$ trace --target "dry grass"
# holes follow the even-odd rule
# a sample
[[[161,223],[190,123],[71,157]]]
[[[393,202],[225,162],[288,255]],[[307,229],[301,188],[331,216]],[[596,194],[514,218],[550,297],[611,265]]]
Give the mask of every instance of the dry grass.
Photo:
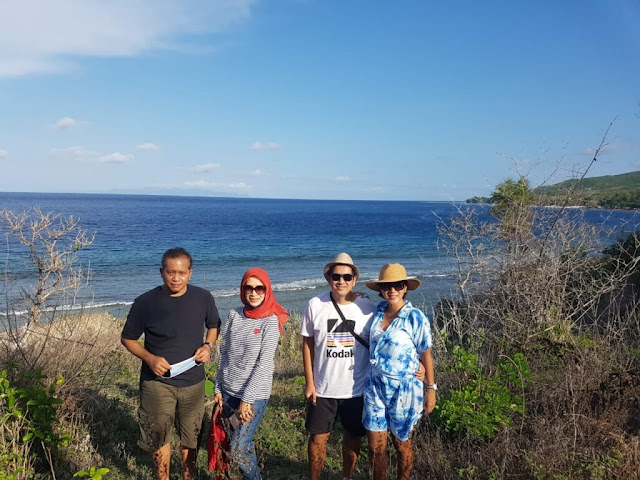
[[[20,387],[20,372],[39,371],[44,375],[43,388],[48,389],[50,385],[55,385],[55,396],[63,401],[58,407],[56,433],[69,436],[68,447],[61,446],[60,454],[51,459],[58,477],[67,478],[79,469],[103,464],[104,458],[100,453],[101,445],[95,442],[95,425],[106,420],[97,420],[101,415],[103,392],[124,370],[130,373],[137,372],[140,362],[124,352],[120,342],[122,321],[102,312],[83,312],[54,319],[45,323],[32,324],[29,328],[22,327],[10,328],[0,338],[3,353],[0,360],[11,373],[12,381]],[[2,449],[3,453],[13,451],[11,445],[4,443]]]

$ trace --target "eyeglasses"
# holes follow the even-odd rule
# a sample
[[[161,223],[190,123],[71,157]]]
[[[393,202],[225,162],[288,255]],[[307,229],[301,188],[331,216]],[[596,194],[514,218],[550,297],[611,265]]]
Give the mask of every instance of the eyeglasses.
[[[243,285],[243,290],[245,294],[249,294],[254,291],[259,295],[264,295],[266,292],[266,287],[263,285],[254,286],[248,285]]]
[[[381,283],[380,286],[380,290],[387,291],[391,290],[392,288],[396,290],[397,291],[399,291],[406,287],[406,285],[407,285],[405,281],[397,281],[399,282],[385,283]]]
[[[337,282],[338,281],[342,278],[347,282],[351,282],[354,277],[354,275],[350,274],[344,274],[332,273],[330,277],[333,281]]]

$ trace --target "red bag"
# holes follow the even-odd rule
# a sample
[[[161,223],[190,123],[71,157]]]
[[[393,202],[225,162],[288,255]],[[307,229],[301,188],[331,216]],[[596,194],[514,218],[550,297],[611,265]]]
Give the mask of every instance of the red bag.
[[[227,459],[227,453],[229,450],[229,442],[222,423],[222,408],[217,404],[212,414],[210,430],[207,441],[208,463],[208,471],[216,471],[215,479],[221,479],[225,478],[225,472],[229,467]]]

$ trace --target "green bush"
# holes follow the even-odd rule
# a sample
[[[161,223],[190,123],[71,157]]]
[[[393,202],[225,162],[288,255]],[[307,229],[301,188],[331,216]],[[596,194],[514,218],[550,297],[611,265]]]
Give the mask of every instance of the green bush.
[[[70,436],[65,434],[59,435],[54,428],[57,423],[57,415],[56,406],[63,402],[55,396],[56,384],[52,383],[48,388],[44,384],[46,377],[40,368],[34,371],[21,372],[21,381],[25,386],[16,390],[19,402],[30,421],[28,431],[23,438],[23,442],[33,439],[39,439],[43,446],[48,447],[56,451],[61,447],[67,445]],[[56,383],[60,384],[64,381],[61,377]]]
[[[217,372],[218,364],[216,363],[210,362],[204,365],[205,373],[205,396],[210,397],[214,396],[215,384],[215,377]]]
[[[462,379],[460,388],[450,388],[444,392],[435,409],[436,419],[448,434],[458,436],[462,435],[474,440],[490,440],[503,428],[512,424],[512,419],[517,415],[524,415],[524,402],[522,396],[511,391],[517,389],[522,390],[526,381],[530,378],[529,366],[522,353],[515,354],[513,358],[507,357],[500,358],[495,373],[488,373],[478,364],[478,356],[459,346],[453,349],[454,362],[449,370]]]
[[[629,234],[625,237],[618,240],[614,245],[610,246],[603,250],[603,254],[612,259],[621,261],[625,266],[634,264],[640,255],[640,231],[636,231]]]
[[[7,377],[7,370],[2,370],[0,376],[0,480],[11,480],[28,477],[31,469],[31,463],[28,455],[32,443],[21,438],[26,428],[26,419],[19,407],[17,389],[12,385]]]
[[[82,478],[87,477],[93,480],[102,480],[103,476],[104,476],[111,470],[107,468],[102,468],[90,467],[89,471],[82,470],[75,473],[72,477],[80,477]]]
[[[0,427],[2,431],[0,438],[0,468],[4,473],[0,474],[0,479],[28,478],[33,475],[27,472],[33,464],[48,468],[49,462],[47,458],[52,454],[57,455],[61,447],[67,446],[70,436],[66,434],[60,434],[55,430],[58,423],[56,406],[63,402],[55,396],[56,384],[52,384],[47,387],[45,383],[46,377],[39,368],[33,371],[17,372],[18,367],[12,363],[9,368],[0,372]],[[55,383],[62,384],[62,378]],[[10,379],[15,373],[15,381]]]

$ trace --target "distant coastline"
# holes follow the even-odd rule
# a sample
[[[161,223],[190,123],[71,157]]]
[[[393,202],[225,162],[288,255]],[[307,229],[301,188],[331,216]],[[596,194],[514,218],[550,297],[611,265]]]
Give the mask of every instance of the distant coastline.
[[[534,188],[532,192],[537,198],[535,204],[540,207],[553,208],[567,207],[618,210],[640,210],[640,170],[624,174],[586,178],[578,183],[578,179],[572,179],[552,185]],[[483,197],[475,196],[465,201],[470,204],[493,204],[492,197]]]

